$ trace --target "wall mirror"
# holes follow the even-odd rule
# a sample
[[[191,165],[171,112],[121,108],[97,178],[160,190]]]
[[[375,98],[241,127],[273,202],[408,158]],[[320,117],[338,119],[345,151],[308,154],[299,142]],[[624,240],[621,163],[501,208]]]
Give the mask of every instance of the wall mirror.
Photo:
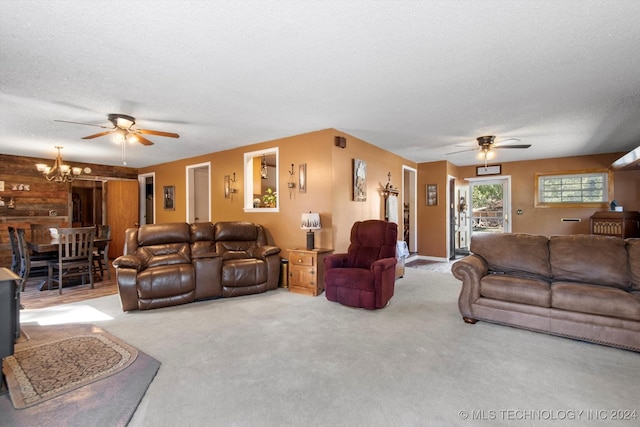
[[[244,211],[279,211],[279,163],[278,158],[279,152],[278,147],[246,153],[244,153],[244,174],[245,194]]]

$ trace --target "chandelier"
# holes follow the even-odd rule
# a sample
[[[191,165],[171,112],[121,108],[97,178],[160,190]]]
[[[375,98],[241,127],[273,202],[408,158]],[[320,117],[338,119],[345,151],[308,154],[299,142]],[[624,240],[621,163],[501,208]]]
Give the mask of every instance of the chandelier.
[[[36,164],[37,170],[42,173],[47,181],[62,182],[70,182],[82,174],[83,170],[86,174],[91,173],[91,169],[88,166],[83,169],[79,167],[72,167],[63,163],[60,151],[63,147],[59,146],[54,147],[59,151],[52,167],[50,167],[45,164]]]

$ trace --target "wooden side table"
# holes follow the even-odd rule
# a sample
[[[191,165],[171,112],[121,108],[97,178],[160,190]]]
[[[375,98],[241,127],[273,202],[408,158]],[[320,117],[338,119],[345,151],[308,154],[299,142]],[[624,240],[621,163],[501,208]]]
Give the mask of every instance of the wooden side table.
[[[291,292],[314,296],[321,294],[324,290],[324,258],[334,251],[331,249],[325,249],[321,248],[310,250],[294,248],[295,249],[288,249],[289,255],[289,291]]]

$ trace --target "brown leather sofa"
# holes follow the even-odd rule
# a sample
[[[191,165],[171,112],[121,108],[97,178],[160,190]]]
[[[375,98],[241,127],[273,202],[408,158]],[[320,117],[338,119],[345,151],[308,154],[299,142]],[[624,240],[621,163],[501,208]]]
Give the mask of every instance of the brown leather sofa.
[[[116,278],[123,311],[150,309],[188,303],[198,300],[260,293],[277,288],[280,269],[279,247],[268,245],[263,227],[249,222],[220,222],[213,224],[208,222],[191,224],[180,223],[152,224],[126,230],[124,255],[114,260],[113,264],[116,270]]]
[[[466,323],[472,323],[481,320],[592,342],[640,352],[640,239],[623,239],[616,237],[594,235],[542,236],[526,234],[504,234],[478,233],[473,235],[470,248],[472,254],[452,264],[452,274],[463,282],[459,298],[459,309]]]

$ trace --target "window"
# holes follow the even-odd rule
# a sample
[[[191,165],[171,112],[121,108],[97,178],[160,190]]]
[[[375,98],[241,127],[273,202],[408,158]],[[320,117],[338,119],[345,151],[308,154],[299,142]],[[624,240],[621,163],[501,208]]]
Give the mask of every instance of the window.
[[[535,187],[535,207],[544,207],[559,206],[566,207],[608,207],[608,201],[613,199],[613,178],[610,171],[602,170],[543,173],[536,174]]]
[[[244,211],[249,212],[266,211],[279,212],[279,177],[278,159],[279,149],[276,147],[269,149],[245,153],[244,158],[245,195],[244,200]]]

